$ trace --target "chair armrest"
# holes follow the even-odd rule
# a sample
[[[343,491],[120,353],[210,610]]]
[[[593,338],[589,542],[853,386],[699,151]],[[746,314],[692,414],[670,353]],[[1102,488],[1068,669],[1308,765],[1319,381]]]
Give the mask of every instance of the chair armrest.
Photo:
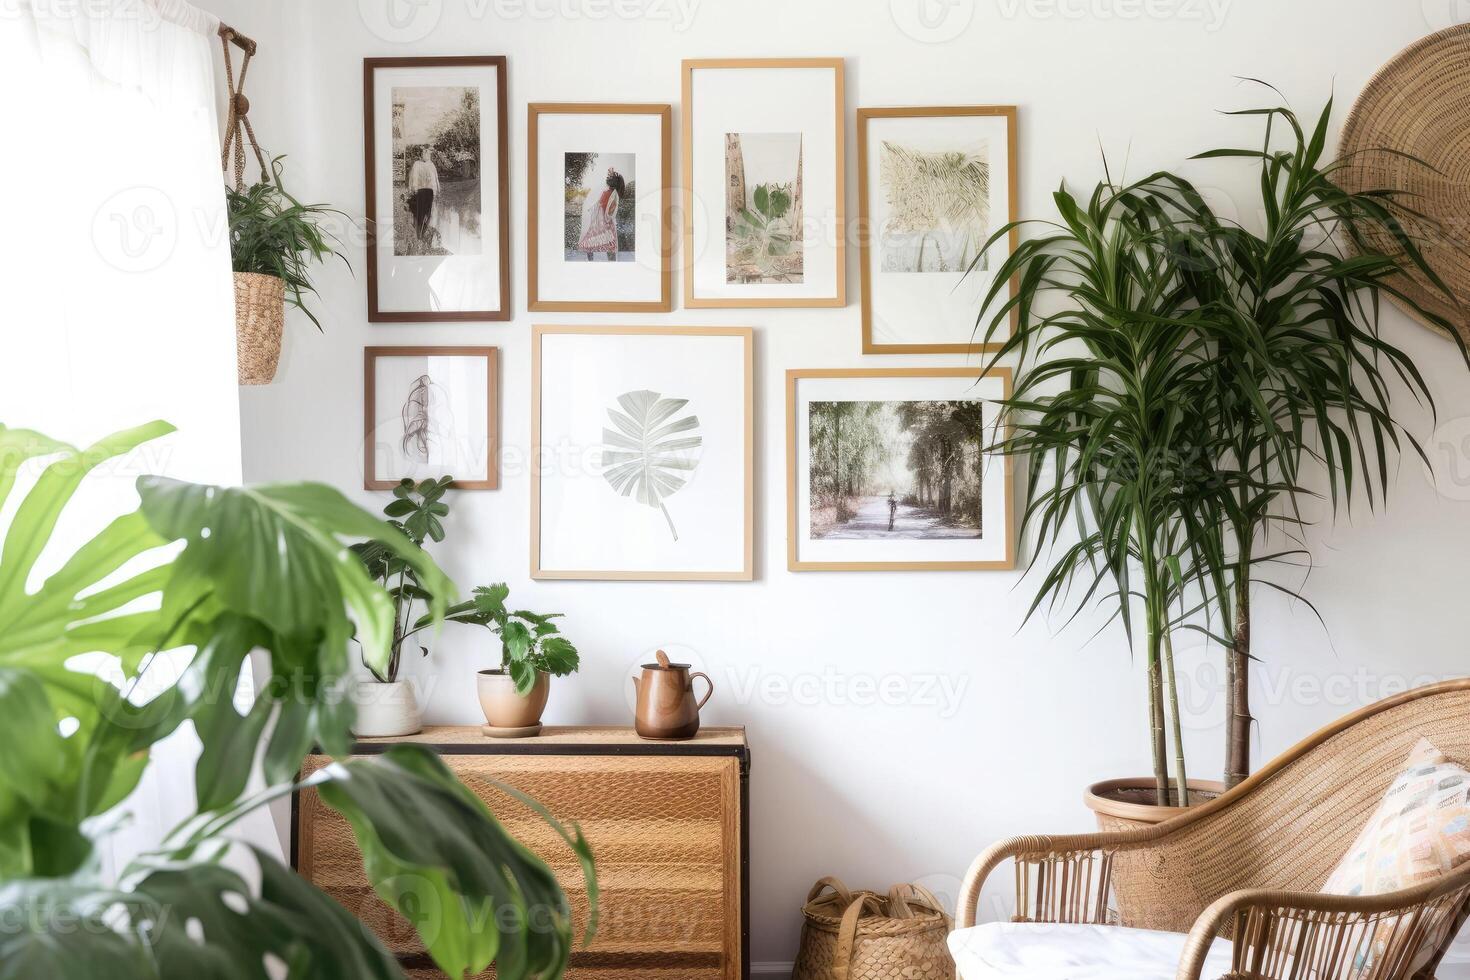
[[[1470,869],[1470,865],[1415,888],[1372,896],[1351,896],[1255,889],[1241,890],[1225,895],[1204,911],[1189,934],[1176,980],[1215,980],[1202,977],[1205,961],[1215,940],[1229,928],[1234,936],[1231,977],[1248,977],[1254,980],[1281,980],[1307,975],[1319,980],[1348,980],[1365,974],[1363,963],[1370,959],[1376,965],[1370,974],[1377,980],[1403,980],[1432,975],[1432,969],[1457,934],[1470,898]]]
[[[979,896],[984,883],[1005,860],[1014,858],[1016,881],[1016,921],[1105,924],[1113,853],[1145,846],[1164,837],[1161,825],[1140,830],[1080,835],[1022,836],[999,842],[978,855],[965,876],[957,902],[956,929],[975,925]]]

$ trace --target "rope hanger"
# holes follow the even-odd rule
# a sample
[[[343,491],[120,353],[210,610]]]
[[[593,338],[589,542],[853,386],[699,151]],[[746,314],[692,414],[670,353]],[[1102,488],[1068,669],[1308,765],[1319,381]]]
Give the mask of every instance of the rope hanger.
[[[249,65],[258,47],[254,40],[239,33],[227,25],[221,24],[218,33],[222,42],[228,95],[228,114],[225,126],[221,155],[222,172],[229,173],[233,145],[234,186],[237,191],[244,190],[245,142],[247,138],[260,168],[262,183],[270,179],[269,169],[264,155],[258,143],[248,116],[250,103],[243,90]],[[235,77],[231,54],[232,43],[244,52],[237,81]]]

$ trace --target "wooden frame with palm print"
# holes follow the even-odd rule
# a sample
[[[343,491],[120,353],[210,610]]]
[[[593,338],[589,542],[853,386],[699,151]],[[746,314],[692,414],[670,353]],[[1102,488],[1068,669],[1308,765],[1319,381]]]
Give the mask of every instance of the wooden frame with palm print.
[[[873,120],[915,118],[998,117],[1006,121],[1007,145],[1003,154],[992,155],[991,160],[1004,159],[1007,169],[1007,215],[992,218],[990,233],[1017,220],[1019,205],[1019,178],[1017,128],[1018,107],[1011,105],[975,105],[971,106],[864,108],[857,109],[858,185],[858,224],[862,349],[864,354],[966,354],[992,352],[999,349],[1000,343],[888,343],[875,341],[873,325],[874,311],[872,203],[871,198],[876,176],[869,172],[869,133]],[[1013,227],[1009,234],[1009,248],[1013,251],[1019,244],[1019,229]],[[1011,310],[1011,322],[1014,329],[1018,312]],[[987,324],[980,324],[981,333]]]
[[[534,579],[656,581],[751,581],[754,577],[755,464],[754,451],[754,329],[745,327],[633,326],[554,326],[538,325],[533,328],[532,350],[530,575]],[[729,371],[738,372],[740,397],[743,403],[739,410],[741,434],[738,461],[744,478],[734,484],[743,493],[739,510],[740,560],[723,569],[548,568],[543,558],[543,471],[547,465],[557,465],[553,453],[544,450],[543,408],[553,391],[544,378],[543,340],[548,337],[569,335],[587,337],[660,337],[739,338],[742,353],[738,362],[728,365]]]

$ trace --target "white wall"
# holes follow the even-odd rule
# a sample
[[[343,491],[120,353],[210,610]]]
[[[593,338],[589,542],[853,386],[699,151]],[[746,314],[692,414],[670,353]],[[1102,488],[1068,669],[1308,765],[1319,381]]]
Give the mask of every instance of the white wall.
[[[683,0],[628,0],[599,6],[590,0],[360,0],[264,6],[219,0],[210,6],[260,40],[256,129],[273,153],[287,153],[294,190],[362,216],[361,58],[368,55],[496,53],[510,57],[513,321],[498,325],[367,325],[361,243],[350,251],[357,278],[331,267],[321,272],[323,336],[294,314],[277,383],[241,392],[247,480],[328,480],[376,510],[385,499],[360,487],[361,348],[366,344],[490,343],[503,349],[503,441],[521,459],[529,439],[529,335],[532,322],[631,322],[626,318],[525,313],[525,106],[528,101],[667,101],[677,104],[681,57],[845,55],[849,113],[858,106],[1016,103],[1020,108],[1022,214],[1047,217],[1058,181],[1090,185],[1099,177],[1098,143],[1131,175],[1178,165],[1192,151],[1256,138],[1253,128],[1215,113],[1267,99],[1235,76],[1270,79],[1307,115],[1336,89],[1338,123],[1371,73],[1404,44],[1452,21],[1451,0],[931,0],[926,22],[907,0]],[[627,723],[630,668],[659,645],[689,656],[716,678],[706,723],[748,725],[753,752],[753,959],[771,964],[793,958],[804,890],[823,873],[873,888],[918,879],[951,896],[973,853],[1006,834],[1088,829],[1080,792],[1092,780],[1147,771],[1143,676],[1118,633],[1020,624],[1030,585],[1011,573],[795,574],[785,571],[783,372],[793,366],[895,366],[943,359],[860,357],[856,254],[849,256],[850,305],[837,311],[684,311],[635,321],[747,324],[757,327],[757,580],[752,584],[531,583],[528,578],[528,478],[507,470],[501,491],[458,493],[440,561],[463,587],[505,579],[522,605],[562,612],[586,659],[581,675],[555,684],[550,723]],[[1391,510],[1316,531],[1309,593],[1332,629],[1325,633],[1309,612],[1263,596],[1255,623],[1261,751],[1270,756],[1352,707],[1406,685],[1465,672],[1461,556],[1470,550],[1470,386],[1451,345],[1392,312],[1386,333],[1421,361],[1440,399],[1440,439],[1431,443],[1441,489],[1413,462],[1401,466]],[[494,656],[484,635],[449,631],[414,672],[425,684],[430,722],[475,722],[474,672]],[[1217,774],[1224,754],[1213,658],[1184,651],[1194,773]],[[1230,164],[1190,170],[1226,207],[1251,219],[1252,172]],[[382,14],[392,2],[411,19],[395,30]],[[856,172],[850,169],[848,213],[856,214]],[[873,690],[899,691],[898,704],[875,701]],[[848,166],[853,167],[855,128],[849,124]]]

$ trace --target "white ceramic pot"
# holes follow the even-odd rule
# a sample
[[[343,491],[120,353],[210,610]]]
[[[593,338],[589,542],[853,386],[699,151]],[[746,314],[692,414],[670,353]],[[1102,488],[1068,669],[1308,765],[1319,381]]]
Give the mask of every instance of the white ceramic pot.
[[[419,732],[422,727],[421,715],[412,683],[402,680],[391,683],[369,681],[358,681],[353,690],[353,700],[356,707],[356,719],[351,729],[356,736],[366,738],[403,736]]]

